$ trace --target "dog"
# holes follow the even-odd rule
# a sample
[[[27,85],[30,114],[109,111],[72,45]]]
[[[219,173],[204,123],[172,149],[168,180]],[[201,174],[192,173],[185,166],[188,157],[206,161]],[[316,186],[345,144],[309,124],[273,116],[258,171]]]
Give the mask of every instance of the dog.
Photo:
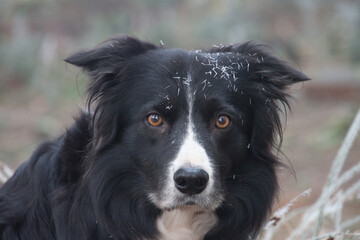
[[[308,80],[307,76],[273,55],[266,45],[254,42],[214,46],[207,50],[188,51],[177,49],[169,49],[128,36],[120,36],[107,41],[93,49],[80,51],[65,59],[66,62],[82,68],[89,75],[90,82],[87,91],[88,110],[81,112],[72,126],[58,138],[40,145],[28,161],[22,164],[11,178],[0,188],[0,235],[3,240],[50,239],[188,240],[239,240],[256,239],[272,207],[278,188],[276,169],[281,163],[276,155],[279,145],[278,136],[282,137],[281,114],[283,105],[287,108],[289,104],[289,96],[286,90],[291,84]]]

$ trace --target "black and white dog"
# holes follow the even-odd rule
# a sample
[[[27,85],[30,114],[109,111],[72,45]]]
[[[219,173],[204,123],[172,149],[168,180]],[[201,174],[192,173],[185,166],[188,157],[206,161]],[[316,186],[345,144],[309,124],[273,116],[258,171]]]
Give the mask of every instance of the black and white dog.
[[[167,49],[127,36],[110,40],[92,50],[77,52],[64,61],[85,69],[91,79],[88,90],[89,113],[81,113],[72,126],[56,140],[44,143],[35,151],[30,160],[24,163],[0,190],[0,238],[6,240],[73,239],[168,240],[243,240],[256,238],[271,208],[278,187],[275,169],[280,163],[272,152],[278,148],[278,136],[282,134],[278,103],[288,106],[286,88],[291,84],[309,79],[305,75],[270,54],[265,46],[252,42],[241,44],[215,46],[209,50],[187,51],[176,49]]]

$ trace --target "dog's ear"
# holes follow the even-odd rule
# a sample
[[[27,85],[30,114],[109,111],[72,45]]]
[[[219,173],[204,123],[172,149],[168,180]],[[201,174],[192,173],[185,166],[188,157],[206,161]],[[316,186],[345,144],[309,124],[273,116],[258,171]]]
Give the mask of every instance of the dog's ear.
[[[133,57],[140,55],[150,50],[159,48],[151,43],[141,41],[135,38],[126,36],[111,39],[90,50],[84,50],[76,53],[65,59],[66,62],[82,68],[91,78],[87,91],[88,99],[87,103],[90,112],[92,112],[93,143],[96,149],[101,149],[116,138],[117,131],[119,127],[120,115],[117,111],[119,109],[118,102],[115,101],[121,93],[121,91],[127,91],[119,87],[122,81],[121,73],[127,63],[129,63]]]
[[[252,42],[248,42],[237,47],[237,51],[241,53],[245,58],[248,65],[246,66],[249,76],[249,81],[252,82],[252,93],[255,99],[256,105],[254,109],[254,123],[252,131],[251,146],[253,154],[258,158],[276,164],[280,164],[272,153],[273,148],[279,151],[282,141],[283,131],[281,118],[279,114],[282,110],[286,118],[287,109],[290,109],[289,99],[290,95],[286,91],[289,86],[295,83],[310,80],[306,75],[292,67],[287,63],[274,56],[271,52],[270,48],[262,44]],[[284,107],[279,109],[279,104]]]
[[[279,100],[283,101],[284,99],[280,96],[284,96],[284,91],[289,85],[300,82],[310,80],[310,78],[303,73],[297,70],[284,61],[281,60],[273,55],[271,49],[267,45],[259,43],[253,42],[248,42],[238,46],[236,50],[242,54],[247,60],[247,69],[249,73],[249,77],[250,81],[254,81],[268,88],[268,97]]]
[[[141,41],[133,37],[127,36],[122,36],[108,40],[91,50],[83,50],[75,53],[64,60],[66,62],[82,68],[87,71],[90,76],[95,77],[100,77],[109,74],[115,74],[121,67],[124,63],[132,57],[138,55],[152,49],[158,48],[156,46],[150,43]]]
[[[250,142],[251,149],[254,155],[258,158],[275,164],[278,163],[276,159],[272,154],[272,148],[279,149],[282,139],[282,131],[281,120],[279,114],[279,104],[284,106],[285,110],[290,107],[288,100],[289,96],[286,90],[289,85],[311,79],[288,64],[273,55],[269,47],[263,44],[251,41],[243,44],[238,44],[223,46],[217,48],[213,48],[210,52],[232,52],[238,54],[242,67],[241,72],[247,72],[247,81],[243,86],[247,88],[248,97],[251,97],[253,113],[253,127]]]
[[[310,80],[306,75],[292,67],[288,64],[273,55],[270,47],[265,44],[259,43],[254,41],[250,41],[242,44],[237,44],[222,46],[218,48],[214,48],[209,51],[212,52],[232,52],[236,53],[240,55],[240,61],[242,61],[244,67],[247,71],[249,75],[249,79],[252,81],[256,81],[262,84],[266,84],[274,87],[279,90],[282,90],[288,86],[294,83]]]

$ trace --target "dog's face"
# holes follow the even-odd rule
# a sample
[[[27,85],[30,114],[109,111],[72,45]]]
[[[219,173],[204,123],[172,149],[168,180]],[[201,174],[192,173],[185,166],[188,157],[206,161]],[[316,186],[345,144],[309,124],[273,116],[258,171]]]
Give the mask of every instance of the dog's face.
[[[93,141],[95,160],[92,164],[91,171],[102,179],[93,186],[100,196],[112,191],[111,199],[99,196],[105,203],[102,208],[111,208],[114,196],[125,190],[135,202],[144,194],[149,202],[162,211],[174,209],[186,205],[195,205],[206,210],[217,211],[218,217],[232,220],[231,214],[239,214],[251,222],[252,228],[247,232],[253,232],[263,220],[271,204],[277,185],[274,170],[277,161],[271,152],[275,143],[274,136],[276,132],[281,131],[276,100],[287,104],[285,90],[290,83],[307,80],[306,76],[273,57],[261,46],[252,43],[215,47],[207,51],[189,51],[165,49],[131,38],[126,37],[111,41],[92,50],[78,53],[70,57],[66,61],[84,68],[93,79],[89,89],[90,103],[94,104],[93,131]],[[242,219],[229,224],[241,224]]]
[[[127,93],[120,102],[129,104],[121,114],[129,117],[126,121],[128,125],[121,131],[118,142],[127,145],[133,162],[141,169],[146,181],[147,194],[153,203],[161,209],[171,209],[184,205],[199,205],[200,207],[213,210],[217,208],[224,198],[225,181],[227,176],[233,176],[232,167],[245,159],[250,141],[249,118],[250,97],[242,92],[241,80],[247,72],[241,73],[241,65],[232,65],[231,62],[238,62],[236,54],[201,53],[162,49],[148,52],[134,59],[132,63],[127,66],[127,71],[131,72],[126,88]]]

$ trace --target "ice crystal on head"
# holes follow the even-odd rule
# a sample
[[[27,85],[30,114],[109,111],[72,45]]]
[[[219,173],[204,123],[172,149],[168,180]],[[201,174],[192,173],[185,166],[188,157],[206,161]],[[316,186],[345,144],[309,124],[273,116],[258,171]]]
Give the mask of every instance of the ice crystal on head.
[[[191,80],[192,82],[191,76],[186,76],[188,77],[183,77],[183,84],[188,85],[190,85]]]
[[[244,95],[243,90],[240,89],[238,83],[236,83],[240,78],[239,73],[241,71],[246,72],[244,71],[250,72],[250,68],[252,63],[259,63],[265,59],[262,56],[255,52],[243,54],[243,53],[228,51],[230,52],[220,52],[222,50],[229,47],[229,45],[215,45],[212,47],[219,49],[219,51],[219,52],[203,52],[199,50],[194,50],[188,52],[192,59],[192,63],[198,66],[201,65],[203,70],[203,75],[205,75],[207,79],[202,80],[199,90],[205,91],[207,88],[212,86],[211,81],[215,79],[218,81],[225,81],[224,83],[228,90],[235,93],[239,92],[239,94]],[[179,80],[180,84],[190,86],[192,81],[190,75],[186,77],[179,76],[177,71],[172,79]],[[260,88],[259,91],[261,90],[265,92],[265,88]],[[180,92],[180,89],[178,89],[178,96]],[[206,98],[206,95],[203,96]],[[251,105],[251,99],[250,102]]]
[[[250,64],[246,58],[245,60],[247,64],[247,72],[249,72],[250,68]]]
[[[204,58],[204,61],[200,63],[205,66],[207,66],[211,68],[204,72],[205,74],[210,76],[210,78],[218,78],[226,80],[228,83],[228,88],[232,91],[238,91],[237,87],[234,87],[231,81],[235,81],[239,79],[236,75],[236,70],[235,72],[236,66],[239,71],[241,65],[236,62],[232,62],[236,59],[228,53],[205,53],[207,54],[203,54]],[[203,90],[208,86],[212,86],[209,81],[204,81],[203,84]],[[220,45],[219,48],[221,47]],[[226,59],[223,58],[225,57]]]

